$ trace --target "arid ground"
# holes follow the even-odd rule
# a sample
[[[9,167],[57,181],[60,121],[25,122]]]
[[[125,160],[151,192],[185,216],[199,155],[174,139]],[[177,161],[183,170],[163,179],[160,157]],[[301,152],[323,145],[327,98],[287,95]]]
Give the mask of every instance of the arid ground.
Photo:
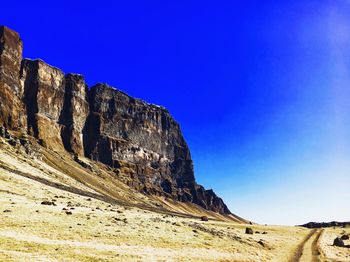
[[[114,179],[107,171],[86,159],[80,159],[86,162],[85,168],[59,153],[41,151],[42,157],[29,156],[20,151],[16,151],[4,141],[0,141],[0,260],[5,261],[159,261],[350,261],[350,249],[332,246],[335,237],[350,232],[350,228],[332,228],[312,230],[300,227],[258,225],[249,223],[237,217],[224,217],[198,208],[194,205],[181,204],[165,199],[148,197],[132,190],[118,179]],[[247,227],[253,228],[254,234],[244,234]],[[210,221],[203,221],[199,218],[204,215],[208,216]],[[87,172],[86,167],[95,171]],[[60,159],[57,163],[52,159]],[[348,239],[345,244],[350,244]]]

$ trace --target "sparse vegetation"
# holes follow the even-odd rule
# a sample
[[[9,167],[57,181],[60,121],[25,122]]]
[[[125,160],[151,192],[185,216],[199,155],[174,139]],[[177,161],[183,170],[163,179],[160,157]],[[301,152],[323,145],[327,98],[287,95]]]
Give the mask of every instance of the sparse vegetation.
[[[174,202],[168,199],[153,197],[151,201],[147,196],[138,193],[117,180],[112,174],[100,167],[100,175],[96,176],[88,170],[63,155],[57,157],[54,152],[43,150],[43,160],[14,153],[12,147],[0,147],[0,206],[3,211],[8,210],[13,212],[2,212],[0,223],[0,257],[6,260],[32,259],[74,261],[109,260],[126,261],[159,259],[164,260],[181,260],[190,261],[213,260],[246,260],[251,261],[275,259],[277,261],[286,261],[298,244],[307,233],[309,229],[290,227],[275,227],[252,225],[252,230],[269,231],[269,235],[244,235],[246,224],[240,224],[238,220],[207,211],[190,204]],[[154,204],[159,202],[161,209]],[[94,162],[89,161],[89,165],[93,166]],[[207,216],[208,221],[201,221]],[[17,203],[14,209],[12,203]]]

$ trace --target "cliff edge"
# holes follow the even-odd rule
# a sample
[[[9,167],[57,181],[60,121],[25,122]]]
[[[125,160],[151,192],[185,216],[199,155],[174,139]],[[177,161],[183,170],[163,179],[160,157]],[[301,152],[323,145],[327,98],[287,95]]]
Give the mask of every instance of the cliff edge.
[[[74,74],[66,74],[56,67],[51,66],[40,60],[22,59],[22,42],[18,33],[4,26],[0,26],[0,127],[33,137],[41,146],[56,152],[71,153],[78,162],[80,157],[86,157],[109,166],[116,176],[129,186],[149,195],[162,196],[177,201],[194,203],[205,209],[222,214],[231,214],[224,202],[211,190],[206,190],[196,183],[190,151],[184,139],[179,125],[166,109],[132,97],[106,84],[97,84],[89,89],[82,75]]]

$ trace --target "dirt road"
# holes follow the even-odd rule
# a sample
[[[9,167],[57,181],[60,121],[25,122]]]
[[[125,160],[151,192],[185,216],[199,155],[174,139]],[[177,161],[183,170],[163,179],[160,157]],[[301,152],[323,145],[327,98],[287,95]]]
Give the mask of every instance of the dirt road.
[[[299,245],[292,260],[290,261],[295,262],[308,262],[313,261],[311,262],[316,262],[320,261],[320,253],[318,249],[318,245],[317,244],[320,236],[323,230],[324,229],[312,229],[308,235],[305,238]]]

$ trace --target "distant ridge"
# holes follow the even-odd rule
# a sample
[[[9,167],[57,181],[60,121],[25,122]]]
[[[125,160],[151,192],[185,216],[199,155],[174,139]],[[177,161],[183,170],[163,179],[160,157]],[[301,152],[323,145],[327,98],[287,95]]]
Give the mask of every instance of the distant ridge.
[[[350,226],[350,222],[341,222],[333,221],[331,222],[311,222],[301,225],[300,226],[308,228],[317,228],[334,227],[343,227]]]

